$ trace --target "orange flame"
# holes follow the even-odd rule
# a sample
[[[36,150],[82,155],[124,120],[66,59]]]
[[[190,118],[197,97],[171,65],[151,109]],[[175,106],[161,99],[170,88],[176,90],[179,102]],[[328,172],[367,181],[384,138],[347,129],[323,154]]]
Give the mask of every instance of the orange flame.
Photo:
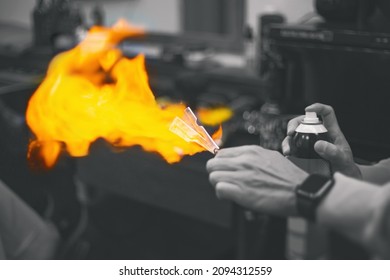
[[[124,21],[120,21],[111,28],[93,27],[81,44],[74,48],[55,57],[50,64],[45,79],[30,99],[26,114],[27,123],[36,137],[30,144],[29,151],[29,158],[34,154],[38,153],[47,167],[52,167],[56,162],[63,148],[72,156],[78,157],[87,155],[90,144],[99,138],[103,138],[115,146],[126,146],[140,145],[146,151],[159,153],[167,162],[172,163],[179,161],[184,155],[192,155],[206,149],[194,143],[188,143],[169,131],[169,125],[176,116],[183,116],[185,104],[170,104],[162,108],[157,103],[148,83],[148,78],[145,68],[144,56],[140,55],[132,59],[125,58],[116,46],[124,37],[142,35],[143,31],[131,26]],[[213,137],[221,137],[222,132],[220,129]]]
[[[203,124],[212,126],[220,124],[228,120],[233,116],[233,111],[229,108],[220,106],[213,109],[205,108],[199,108],[197,112],[198,116],[200,120]]]

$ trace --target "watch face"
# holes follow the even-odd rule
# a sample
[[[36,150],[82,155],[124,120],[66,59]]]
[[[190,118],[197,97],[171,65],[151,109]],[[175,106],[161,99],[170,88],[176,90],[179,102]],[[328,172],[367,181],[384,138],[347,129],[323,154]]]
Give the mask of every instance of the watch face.
[[[308,177],[308,178],[302,185],[298,187],[297,192],[299,195],[311,198],[315,198],[321,196],[323,192],[327,189],[327,182],[329,182],[327,178],[320,176],[316,176],[312,175]]]

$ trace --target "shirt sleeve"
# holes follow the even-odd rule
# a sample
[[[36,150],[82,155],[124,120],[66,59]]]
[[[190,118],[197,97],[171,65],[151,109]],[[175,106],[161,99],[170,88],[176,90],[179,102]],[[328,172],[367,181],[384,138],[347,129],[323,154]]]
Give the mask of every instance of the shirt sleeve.
[[[388,182],[390,182],[390,158],[381,161],[378,163],[374,165],[358,165],[360,170],[361,170],[362,176],[365,181],[373,183],[382,185]]]
[[[317,217],[318,223],[326,226],[341,233],[362,245],[376,258],[386,259],[390,259],[390,183],[381,187],[367,182],[361,181],[347,177],[337,172],[334,177],[335,184],[331,191],[321,203],[318,208]]]

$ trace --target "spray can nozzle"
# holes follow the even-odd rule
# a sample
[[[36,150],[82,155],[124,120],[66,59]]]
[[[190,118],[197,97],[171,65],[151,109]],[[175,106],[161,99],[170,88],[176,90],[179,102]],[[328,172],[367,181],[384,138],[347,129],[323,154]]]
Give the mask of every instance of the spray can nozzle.
[[[307,112],[306,111],[305,116],[303,120],[303,123],[312,124],[314,124],[321,123],[318,117],[317,116],[316,112]]]

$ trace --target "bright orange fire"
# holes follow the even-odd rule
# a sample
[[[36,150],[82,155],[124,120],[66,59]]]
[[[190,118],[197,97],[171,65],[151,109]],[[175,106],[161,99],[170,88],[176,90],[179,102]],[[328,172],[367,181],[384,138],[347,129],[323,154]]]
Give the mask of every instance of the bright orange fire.
[[[233,114],[232,110],[226,107],[218,107],[213,109],[203,108],[199,108],[197,112],[199,119],[203,124],[212,126],[217,125],[225,121],[230,119],[233,115]]]
[[[157,103],[148,83],[148,78],[145,68],[144,56],[140,55],[132,59],[125,58],[116,46],[125,37],[140,35],[144,32],[121,20],[111,28],[93,27],[84,40],[76,47],[55,57],[49,67],[45,79],[30,99],[26,114],[27,122],[36,138],[30,143],[29,156],[38,153],[47,167],[52,167],[56,162],[62,150],[66,150],[72,157],[87,156],[90,144],[99,138],[103,138],[115,146],[126,146],[140,145],[146,151],[159,153],[167,162],[172,163],[179,161],[184,155],[191,155],[206,150],[202,147],[192,142],[186,142],[176,135],[169,131],[169,125],[176,116],[182,117],[185,109],[185,104],[170,104],[163,107]],[[222,131],[218,130],[212,138],[221,137]]]

